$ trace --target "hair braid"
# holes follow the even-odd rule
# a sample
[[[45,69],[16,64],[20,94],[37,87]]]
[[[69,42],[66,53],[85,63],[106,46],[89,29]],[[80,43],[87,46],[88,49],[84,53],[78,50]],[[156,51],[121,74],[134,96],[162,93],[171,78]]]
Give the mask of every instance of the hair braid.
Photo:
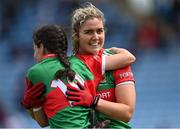
[[[51,53],[57,54],[59,61],[64,65],[65,69],[61,69],[56,72],[55,74],[55,78],[57,79],[63,76],[63,75],[67,76],[70,81],[72,81],[73,80],[75,76],[75,72],[73,72],[70,68],[70,62],[68,61],[67,50],[67,38],[64,30],[61,26],[55,25],[47,25],[40,27],[38,30],[33,33],[33,38],[34,42],[38,47],[42,43],[45,49],[46,48],[50,54]]]
[[[61,45],[60,43],[58,44],[57,42],[56,47],[57,48],[55,53],[56,53],[60,62],[64,65],[65,69],[59,70],[56,72],[55,77],[57,79],[64,75],[67,76],[70,81],[73,81],[75,77],[75,73],[74,71],[70,69],[70,62],[68,61],[68,57],[66,53],[67,53],[67,39],[65,35],[65,32],[63,31],[58,31],[59,33],[59,38],[61,42]]]
[[[70,81],[73,81],[75,77],[75,72],[70,69],[70,62],[68,60],[68,56],[66,54],[62,54],[65,53],[60,49],[56,51],[58,51],[57,57],[58,55],[58,59],[59,59],[62,64],[63,62],[63,64],[65,68],[65,69],[60,70],[56,72],[55,77],[57,79],[64,75],[65,76],[67,76]]]

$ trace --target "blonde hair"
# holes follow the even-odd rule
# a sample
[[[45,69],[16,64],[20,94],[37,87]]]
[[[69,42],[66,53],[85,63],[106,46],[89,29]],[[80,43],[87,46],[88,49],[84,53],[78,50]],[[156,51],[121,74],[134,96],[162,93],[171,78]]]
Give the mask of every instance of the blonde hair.
[[[79,40],[78,36],[79,30],[83,23],[87,20],[91,18],[97,18],[101,19],[105,27],[105,21],[104,14],[97,8],[91,3],[89,2],[87,2],[85,3],[79,8],[75,10],[74,11],[72,14],[72,20],[71,18],[72,28],[72,41],[73,49],[73,53],[77,53],[79,49]]]

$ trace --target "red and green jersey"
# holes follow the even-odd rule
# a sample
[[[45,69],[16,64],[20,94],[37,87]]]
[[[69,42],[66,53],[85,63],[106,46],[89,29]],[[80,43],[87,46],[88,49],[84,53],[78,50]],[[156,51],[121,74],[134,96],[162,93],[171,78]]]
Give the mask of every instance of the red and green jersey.
[[[116,85],[121,86],[121,84],[130,83],[134,83],[134,79],[132,71],[130,66],[127,66],[127,67],[120,69],[112,71],[107,71],[104,75],[102,80],[97,89],[97,95],[99,95],[102,99],[107,100],[112,102],[116,102],[115,93],[115,87],[118,86]],[[97,118],[100,122],[101,121],[109,119],[111,120],[111,122],[108,126],[107,128],[117,128],[121,129],[130,128],[132,127],[127,123],[114,119],[111,118],[106,115],[99,112],[97,112]],[[104,53],[106,55],[110,55],[111,53],[109,51],[105,50]]]
[[[61,79],[55,80],[54,77],[55,73],[60,69],[64,69],[63,65],[61,64],[54,54],[48,54],[50,55],[45,55],[44,59],[40,62],[29,69],[27,75],[28,79],[32,82],[33,85],[38,82],[43,82],[46,86],[46,90],[45,94],[42,95],[46,97],[46,101],[47,100],[43,106],[43,109],[48,118],[50,127],[53,128],[87,128],[89,125],[89,120],[88,116],[89,112],[89,108],[85,107],[77,106],[73,107],[72,108],[71,103],[66,97],[66,92],[67,88],[66,86],[70,83],[66,77],[62,77]],[[92,94],[96,94],[95,93],[97,86],[97,81],[101,79],[103,70],[102,55],[100,57],[100,55],[95,58],[91,56],[88,56],[78,55],[79,59],[75,56],[70,57],[69,60],[71,63],[71,69],[72,69],[76,72],[75,81],[78,81],[83,84],[86,83],[88,84]],[[71,82],[71,85],[76,86],[74,82]],[[89,67],[92,67],[93,65],[94,69],[89,69]]]

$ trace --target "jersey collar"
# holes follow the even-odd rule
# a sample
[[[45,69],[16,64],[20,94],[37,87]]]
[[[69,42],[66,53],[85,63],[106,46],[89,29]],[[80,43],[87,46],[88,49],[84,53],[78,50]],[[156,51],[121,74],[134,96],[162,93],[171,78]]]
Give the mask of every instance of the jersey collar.
[[[57,57],[57,54],[45,54],[44,56],[43,54],[43,59],[51,58],[56,57]]]

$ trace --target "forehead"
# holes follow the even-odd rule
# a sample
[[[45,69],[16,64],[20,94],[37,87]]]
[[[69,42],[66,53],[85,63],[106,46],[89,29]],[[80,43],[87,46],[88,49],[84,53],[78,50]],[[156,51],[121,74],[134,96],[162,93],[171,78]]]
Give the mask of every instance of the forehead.
[[[104,28],[103,21],[101,19],[97,18],[92,18],[88,19],[84,22],[80,28],[80,30],[86,30],[93,29],[97,29]]]

